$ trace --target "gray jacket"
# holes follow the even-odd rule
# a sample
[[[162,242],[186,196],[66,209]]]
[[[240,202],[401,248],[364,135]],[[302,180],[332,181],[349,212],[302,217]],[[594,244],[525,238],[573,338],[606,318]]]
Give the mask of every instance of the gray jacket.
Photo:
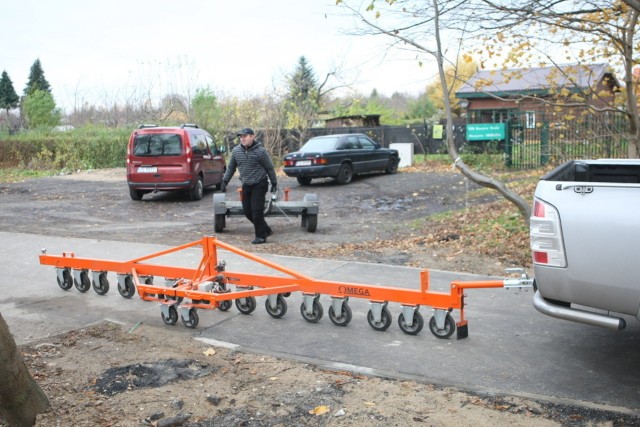
[[[277,180],[274,165],[267,151],[262,144],[256,140],[249,148],[245,148],[241,143],[232,150],[231,156],[223,181],[229,182],[238,168],[240,179],[243,185],[255,185],[267,177],[273,186],[277,186]]]

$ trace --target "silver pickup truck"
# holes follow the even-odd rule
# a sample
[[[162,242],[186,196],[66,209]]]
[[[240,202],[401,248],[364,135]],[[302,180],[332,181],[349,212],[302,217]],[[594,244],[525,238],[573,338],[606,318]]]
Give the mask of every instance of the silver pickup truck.
[[[640,318],[640,249],[640,160],[619,160],[603,159],[571,161],[560,166],[543,177],[537,185],[530,225],[530,243],[533,255],[535,282],[534,307],[542,313],[564,319],[615,329],[624,329],[626,324],[620,313]]]

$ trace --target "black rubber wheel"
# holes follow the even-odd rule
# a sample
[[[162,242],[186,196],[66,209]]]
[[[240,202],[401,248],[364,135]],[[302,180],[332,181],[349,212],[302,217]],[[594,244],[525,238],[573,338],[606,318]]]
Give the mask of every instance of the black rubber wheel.
[[[186,327],[190,328],[194,328],[198,325],[199,321],[199,317],[196,308],[190,308],[188,314],[188,319],[190,320],[186,321],[183,317],[182,322]]]
[[[233,303],[229,300],[224,300],[219,303],[218,309],[221,311],[227,311],[231,308],[232,304]]]
[[[367,318],[368,322],[373,329],[379,331],[384,331],[388,329],[392,322],[392,317],[388,309],[384,307],[381,313],[381,318],[380,322],[375,322],[373,314],[370,308]]]
[[[139,201],[142,200],[144,193],[143,191],[137,190],[130,188],[129,187],[130,198],[135,201]]]
[[[385,171],[386,174],[393,174],[397,173],[398,169],[399,159],[394,157],[389,160],[389,163]]]
[[[316,231],[317,229],[318,214],[309,214],[307,215],[306,216],[306,227],[307,231],[312,233]]]
[[[176,309],[174,305],[170,306],[168,310],[169,312],[168,317],[165,317],[164,312],[161,311],[161,316],[164,323],[168,325],[175,325],[178,319],[178,314]]]
[[[107,273],[100,273],[98,279],[99,279],[97,284],[95,281],[92,281],[92,284],[94,291],[100,295],[105,295],[109,290],[109,282],[107,278]]]
[[[404,314],[405,313],[401,313],[398,318],[398,324],[401,330],[407,334],[412,335],[417,335],[423,328],[424,324],[424,320],[421,314],[416,310],[415,312],[414,310],[412,325],[408,327],[405,321]]]
[[[198,176],[198,177],[194,186],[189,192],[189,194],[190,200],[194,201],[198,201],[202,199],[204,193],[204,189],[202,177]]]
[[[340,326],[347,326],[352,319],[352,311],[350,307],[347,303],[343,303],[342,306],[340,315],[337,317],[332,305],[329,307],[328,314],[330,319],[335,325]]]
[[[352,180],[353,176],[353,173],[351,165],[350,165],[346,163],[342,164],[336,177],[336,182],[341,185],[349,184]]]
[[[86,270],[82,270],[80,273],[80,279],[79,283],[78,281],[74,279],[74,283],[77,290],[83,293],[87,292],[91,287],[91,282],[89,278],[88,272]]]
[[[300,309],[302,317],[308,322],[313,323],[317,323],[323,316],[323,306],[319,303],[318,298],[314,298],[312,306],[312,314],[307,313],[304,302],[301,304]]]
[[[429,327],[432,333],[438,338],[445,339],[450,337],[455,331],[456,326],[455,322],[451,316],[447,313],[445,320],[445,324],[444,329],[440,329],[437,327],[435,317],[431,317],[429,324]]]
[[[305,186],[310,184],[312,180],[312,178],[308,177],[297,177],[297,180],[300,185]]]
[[[252,313],[256,308],[256,301],[255,297],[251,296],[252,297],[240,298],[235,300],[236,307],[241,313],[247,315]]]
[[[265,308],[268,314],[274,318],[281,318],[286,314],[287,310],[287,304],[284,298],[281,294],[278,294],[276,301],[276,307],[274,310],[271,306],[268,297],[265,301]]]
[[[121,296],[125,298],[131,298],[135,293],[135,286],[134,284],[131,276],[126,276],[124,280],[124,284],[122,287],[120,283],[118,285],[118,290]]]
[[[62,282],[58,276],[57,278],[57,282],[60,288],[64,290],[69,290],[73,285],[74,281],[72,277],[71,273],[69,269],[64,269],[62,274],[63,280],[62,278]]]
[[[214,217],[214,228],[215,232],[222,232],[226,226],[226,218],[225,214],[215,214]]]

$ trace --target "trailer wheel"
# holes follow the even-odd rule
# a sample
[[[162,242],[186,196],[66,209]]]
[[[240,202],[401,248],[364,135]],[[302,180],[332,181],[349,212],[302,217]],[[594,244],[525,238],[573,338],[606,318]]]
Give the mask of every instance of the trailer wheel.
[[[367,318],[369,325],[375,330],[380,331],[384,331],[389,328],[392,322],[392,318],[391,314],[388,309],[384,307],[381,313],[381,318],[380,322],[375,322],[373,312],[369,309]]]
[[[332,306],[329,308],[328,313],[330,319],[335,325],[340,326],[347,326],[352,319],[352,310],[346,302],[342,304],[341,314],[337,316]]]
[[[317,323],[323,316],[323,308],[317,299],[313,299],[312,310],[312,314],[307,313],[304,302],[301,304],[300,309],[302,317],[308,322],[313,323]]]
[[[225,214],[215,214],[214,219],[214,228],[215,232],[222,232],[226,226],[226,218]]]
[[[182,322],[186,327],[190,328],[194,328],[198,325],[199,321],[199,317],[197,313],[197,309],[195,308],[190,308],[188,312],[188,320],[186,320],[183,316],[182,321]]]
[[[412,335],[417,335],[423,328],[424,324],[424,320],[421,314],[417,310],[415,312],[414,310],[412,325],[407,327],[403,313],[399,314],[398,322],[400,329],[407,334]]]
[[[230,300],[224,300],[219,303],[218,308],[220,311],[224,311],[225,312],[229,310],[231,308],[232,304]]]
[[[124,283],[122,287],[119,282],[118,286],[118,290],[121,296],[125,298],[130,298],[134,295],[135,291],[135,286],[131,277],[132,276],[126,276],[124,280]]]
[[[107,277],[107,273],[100,273],[98,279],[99,279],[97,284],[95,281],[92,281],[92,284],[94,291],[100,295],[105,295],[109,290],[109,285],[110,287]]]
[[[251,296],[252,297],[240,298],[236,299],[235,302],[237,309],[243,314],[247,315],[252,313],[256,308],[256,301],[255,297]]]
[[[437,327],[435,317],[431,317],[429,324],[429,327],[432,333],[438,338],[445,339],[450,337],[454,332],[456,327],[455,322],[447,312],[445,319],[445,325],[443,329],[440,329]]]
[[[312,233],[316,231],[317,229],[317,223],[318,219],[317,218],[317,214],[307,214],[304,220],[303,221],[303,225],[306,221],[306,227],[307,231]]]
[[[57,282],[60,288],[64,290],[69,290],[73,285],[74,280],[73,279],[69,270],[70,269],[64,269],[62,275],[62,282],[58,276],[57,281]]]
[[[265,308],[268,314],[274,318],[281,318],[286,314],[287,310],[287,304],[284,298],[281,294],[278,294],[276,301],[276,305],[275,309],[271,307],[268,297],[265,301]]]
[[[178,314],[176,309],[175,306],[171,305],[168,310],[168,315],[166,318],[164,312],[161,312],[161,316],[164,323],[168,325],[175,325],[178,319]]]
[[[80,281],[74,280],[75,287],[76,287],[78,291],[84,293],[88,291],[91,287],[91,282],[89,278],[88,273],[85,269],[80,272]]]

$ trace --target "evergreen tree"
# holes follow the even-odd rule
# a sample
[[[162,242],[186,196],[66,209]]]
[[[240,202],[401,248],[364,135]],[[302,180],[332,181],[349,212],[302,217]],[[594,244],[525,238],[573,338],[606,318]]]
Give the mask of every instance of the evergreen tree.
[[[14,89],[13,84],[7,72],[3,70],[0,80],[0,108],[7,110],[7,115],[9,114],[9,110],[18,106],[19,98]]]
[[[306,128],[312,123],[316,116],[319,108],[319,92],[318,83],[313,70],[308,63],[305,57],[301,56],[294,72],[288,79],[289,90],[288,99],[288,125],[292,128]]]
[[[48,127],[52,127],[56,126],[60,123],[61,113],[56,107],[53,97],[48,91],[37,90],[25,97],[22,102],[22,107],[27,124],[29,128]]]
[[[51,92],[50,86],[47,80],[45,79],[43,70],[39,59],[37,59],[31,67],[27,84],[24,90],[24,95],[30,95],[34,92],[38,90],[47,92]]]

